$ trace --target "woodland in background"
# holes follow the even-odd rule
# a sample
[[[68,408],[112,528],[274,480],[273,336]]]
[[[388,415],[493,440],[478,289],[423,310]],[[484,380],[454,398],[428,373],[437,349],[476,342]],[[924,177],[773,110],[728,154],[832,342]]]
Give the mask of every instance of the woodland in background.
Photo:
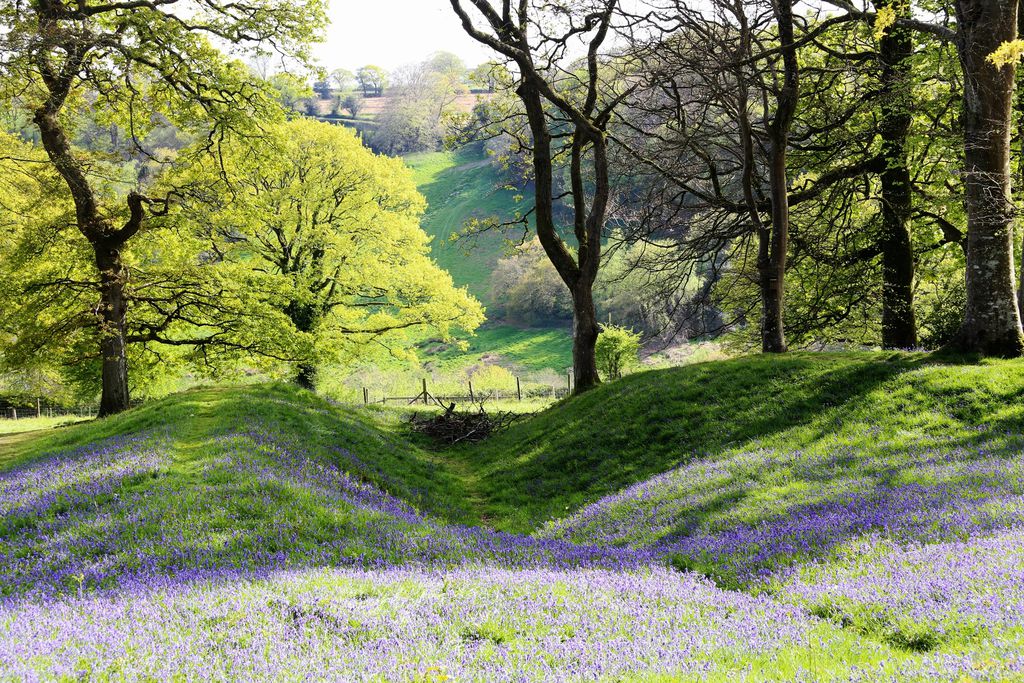
[[[786,0],[706,3],[589,1],[559,5],[450,0],[468,34],[503,57],[513,75],[501,103],[492,102],[484,133],[510,137],[510,149],[531,161],[537,236],[573,298],[576,376],[591,377],[595,332],[594,286],[609,225],[621,230],[628,242],[674,244],[669,262],[684,262],[694,275],[712,283],[700,296],[724,314],[724,327],[757,330],[763,352],[784,352],[792,344],[817,345],[837,342],[912,349],[923,343],[968,352],[1015,357],[1023,352],[1013,228],[1017,208],[1011,188],[1011,145],[1022,112],[1013,108],[1016,65],[1024,46],[1017,38],[1017,5],[1013,2],[963,0],[950,5],[880,2],[874,7],[857,7],[840,0],[815,9]],[[557,204],[565,205],[572,247],[564,240],[552,215]]]
[[[472,331],[484,319],[478,304],[431,263],[417,221],[424,207],[401,164],[373,156],[351,132],[301,117],[349,123],[374,150],[395,154],[484,140],[508,184],[524,196],[518,216],[470,220],[463,235],[502,229],[511,244],[491,283],[504,296],[491,313],[524,323],[573,319],[575,388],[583,392],[600,380],[594,353],[603,320],[641,330],[648,340],[712,335],[769,352],[834,345],[940,349],[1012,357],[1022,354],[1017,184],[1024,182],[1024,98],[1014,92],[1020,54],[1017,4],[1003,1],[830,3],[814,8],[787,0],[717,0],[692,6],[678,0],[490,3],[486,0],[450,0],[468,35],[495,51],[495,60],[471,70],[447,52],[390,74],[375,66],[326,73],[310,62],[308,48],[325,26],[321,3],[115,2],[0,2],[0,90],[9,107],[0,144],[4,305],[0,318],[0,355],[9,383],[71,381],[85,392],[101,387],[102,414],[127,408],[131,390],[181,367],[222,377],[254,366],[313,385],[318,365],[375,353],[402,354],[426,334],[451,339]],[[387,101],[371,120],[364,114],[373,99]]]

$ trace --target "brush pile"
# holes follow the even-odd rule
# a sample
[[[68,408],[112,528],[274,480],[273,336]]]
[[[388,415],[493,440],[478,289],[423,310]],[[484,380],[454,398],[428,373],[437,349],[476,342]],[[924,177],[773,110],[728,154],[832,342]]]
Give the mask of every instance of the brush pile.
[[[450,403],[442,413],[426,416],[414,413],[410,420],[413,430],[426,435],[437,441],[450,445],[462,442],[473,442],[482,440],[495,433],[505,429],[524,415],[515,413],[499,411],[490,413],[486,412],[482,403],[477,411],[455,411],[456,403]]]

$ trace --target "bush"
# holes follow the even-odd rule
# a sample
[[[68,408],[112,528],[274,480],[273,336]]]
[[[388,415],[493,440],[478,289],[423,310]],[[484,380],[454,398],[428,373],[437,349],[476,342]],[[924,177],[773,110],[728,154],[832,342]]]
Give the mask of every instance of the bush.
[[[498,261],[491,279],[491,296],[495,303],[493,309],[495,314],[513,322],[526,325],[545,325],[572,321],[572,302],[569,293],[554,267],[550,262],[538,239],[534,238],[517,248],[515,253]]]
[[[469,374],[469,378],[473,383],[474,388],[477,392],[491,394],[501,391],[510,391],[515,389],[515,376],[507,369],[498,365],[484,365],[475,369]]]
[[[598,370],[604,380],[611,380],[620,378],[625,370],[639,364],[640,334],[629,328],[609,325],[601,325],[601,332],[596,343],[595,351]]]

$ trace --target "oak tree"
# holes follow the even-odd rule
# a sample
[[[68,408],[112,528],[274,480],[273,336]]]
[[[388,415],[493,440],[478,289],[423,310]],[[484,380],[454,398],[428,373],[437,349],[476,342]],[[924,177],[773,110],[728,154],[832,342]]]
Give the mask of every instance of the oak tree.
[[[105,177],[96,173],[88,154],[76,147],[73,127],[76,109],[89,107],[123,128],[131,154],[145,159],[149,153],[141,143],[147,130],[162,119],[205,138],[212,149],[228,134],[247,131],[272,108],[272,101],[246,68],[226,57],[216,45],[230,46],[234,51],[275,49],[302,59],[307,45],[325,23],[321,0],[273,0],[220,2],[216,0],[6,0],[0,6],[0,86],[4,100],[29,110],[48,158],[65,183],[74,205],[76,227],[88,242],[98,280],[98,302],[94,310],[102,364],[101,416],[115,413],[129,407],[126,321],[131,273],[124,260],[125,246],[145,232],[148,218],[166,210],[166,197],[147,195],[145,184],[138,182],[109,191]]]

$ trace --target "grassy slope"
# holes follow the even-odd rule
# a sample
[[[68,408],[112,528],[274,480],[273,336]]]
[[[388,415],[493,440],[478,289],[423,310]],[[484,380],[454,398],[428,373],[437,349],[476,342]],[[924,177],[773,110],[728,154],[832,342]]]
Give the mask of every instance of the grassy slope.
[[[483,363],[500,356],[502,364],[529,371],[549,369],[560,371],[572,365],[571,342],[566,331],[561,329],[522,329],[507,325],[492,324],[478,329],[474,337],[468,340],[468,348],[463,351],[453,347],[430,355],[428,360],[441,372]]]
[[[428,209],[423,221],[424,230],[434,238],[433,255],[439,264],[451,273],[456,284],[467,286],[472,294],[486,304],[490,302],[489,279],[494,266],[503,253],[504,245],[503,236],[497,232],[480,235],[470,243],[449,242],[453,233],[462,233],[466,220],[495,216],[502,220],[511,219],[522,207],[515,202],[513,192],[503,189],[501,180],[490,162],[474,145],[456,151],[413,154],[404,159],[413,170],[415,182],[428,201]]]
[[[412,168],[417,186],[427,199],[428,207],[421,226],[433,239],[432,247],[434,259],[451,274],[456,285],[465,287],[486,306],[491,302],[490,279],[494,266],[505,252],[505,237],[498,231],[484,233],[468,241],[449,242],[452,233],[461,233],[467,219],[496,217],[501,220],[509,220],[524,207],[514,199],[515,193],[504,189],[501,178],[478,146],[470,146],[451,152],[434,152],[409,155],[404,160]],[[498,324],[480,330],[470,342],[471,347],[466,354],[453,350],[428,358],[442,369],[450,369],[480,362],[480,357],[486,354],[498,355],[504,364],[517,366],[528,370],[553,369],[560,371],[571,364],[571,338],[566,330],[525,330]]]
[[[187,485],[195,464],[221,450],[215,438],[257,422],[270,425],[287,437],[301,440],[304,449],[335,464],[407,501],[463,520],[467,513],[464,502],[468,497],[457,478],[435,465],[437,456],[421,451],[394,433],[398,417],[393,413],[375,413],[332,406],[316,396],[285,385],[260,385],[241,388],[207,388],[191,390],[146,405],[113,418],[31,433],[31,437],[0,444],[0,471],[51,453],[82,447],[117,435],[145,432],[167,432],[178,466],[173,471],[181,476],[181,484]],[[339,457],[333,450],[340,447],[357,455],[367,465],[361,468]]]
[[[914,454],[934,443],[938,447],[987,445],[989,453],[1019,454],[1024,416],[1024,363],[995,361],[974,365],[944,365],[919,354],[793,354],[782,357],[757,356],[637,374],[561,403],[485,443],[452,452],[429,452],[403,439],[401,412],[338,409],[311,395],[281,385],[188,391],[108,420],[65,427],[0,446],[0,471],[54,451],[84,445],[118,434],[145,431],[168,433],[174,459],[153,478],[130,478],[120,495],[127,501],[141,489],[152,487],[151,496],[168,495],[152,528],[135,529],[129,537],[192,534],[195,545],[220,543],[215,531],[231,528],[247,549],[264,549],[267,540],[289,539],[287,549],[315,548],[360,523],[353,513],[300,490],[248,480],[248,473],[206,469],[224,449],[217,436],[244,428],[252,419],[267,423],[317,457],[327,459],[398,496],[456,520],[484,519],[493,526],[525,531],[552,515],[563,516],[584,503],[695,458],[712,460],[755,448],[836,453],[835,470],[862,473],[874,455],[883,466],[901,465],[893,454]],[[886,660],[893,667],[924,647],[891,646],[893,627],[878,616],[903,618],[900,605],[884,613],[873,603],[866,604],[863,624],[854,618],[851,629],[823,621],[822,647],[841,676],[854,661]],[[830,471],[796,482],[791,470],[749,472],[755,485],[747,494],[761,503],[748,508],[755,513],[772,510],[774,501],[804,497],[810,488],[832,480]],[[1012,633],[990,642],[975,635],[939,638],[934,642],[951,652],[1005,648],[986,655],[995,662],[1019,646]],[[736,501],[726,500],[721,508],[695,509],[693,515],[732,519]],[[796,649],[784,654],[805,667],[813,652]],[[969,479],[962,486],[983,492],[984,479]],[[927,636],[945,633],[941,622],[925,629]],[[341,446],[359,459],[340,458],[333,448]],[[779,672],[780,661],[771,660],[763,671]],[[848,571],[824,563],[818,572]],[[827,606],[811,602],[810,606],[828,615]],[[97,507],[117,503],[100,497]],[[986,569],[995,563],[988,557],[979,565]],[[858,633],[874,640],[855,640]]]
[[[923,355],[893,354],[796,354],[779,357],[757,356],[635,374],[562,403],[488,442],[484,447],[465,448],[452,454],[476,472],[487,506],[484,514],[501,528],[518,531],[533,529],[550,517],[560,517],[586,503],[698,457],[713,458],[760,447],[784,450],[842,448],[870,456],[883,445],[888,452],[935,443],[968,445],[999,439],[1003,433],[1024,428],[1024,364],[992,361],[977,365],[936,365]],[[800,486],[800,482],[774,480],[765,472],[764,495],[774,487]]]
[[[314,396],[281,385],[193,390],[110,419],[39,432],[0,446],[0,470],[45,453],[81,446],[113,435],[170,427],[178,451],[203,450],[215,436],[252,419],[271,422],[316,450],[342,445],[373,468],[357,474],[401,497],[428,492],[428,498],[414,502],[433,509],[450,509],[459,519],[469,519],[464,500],[473,498],[491,525],[522,533],[619,489],[697,458],[715,458],[760,447],[782,450],[844,448],[869,454],[939,443],[978,444],[1024,428],[1024,364],[992,360],[976,365],[943,365],[919,354],[877,353],[813,354],[794,353],[782,357],[756,356],[639,373],[562,402],[484,443],[435,453],[407,441],[399,410],[360,411],[331,406]]]

